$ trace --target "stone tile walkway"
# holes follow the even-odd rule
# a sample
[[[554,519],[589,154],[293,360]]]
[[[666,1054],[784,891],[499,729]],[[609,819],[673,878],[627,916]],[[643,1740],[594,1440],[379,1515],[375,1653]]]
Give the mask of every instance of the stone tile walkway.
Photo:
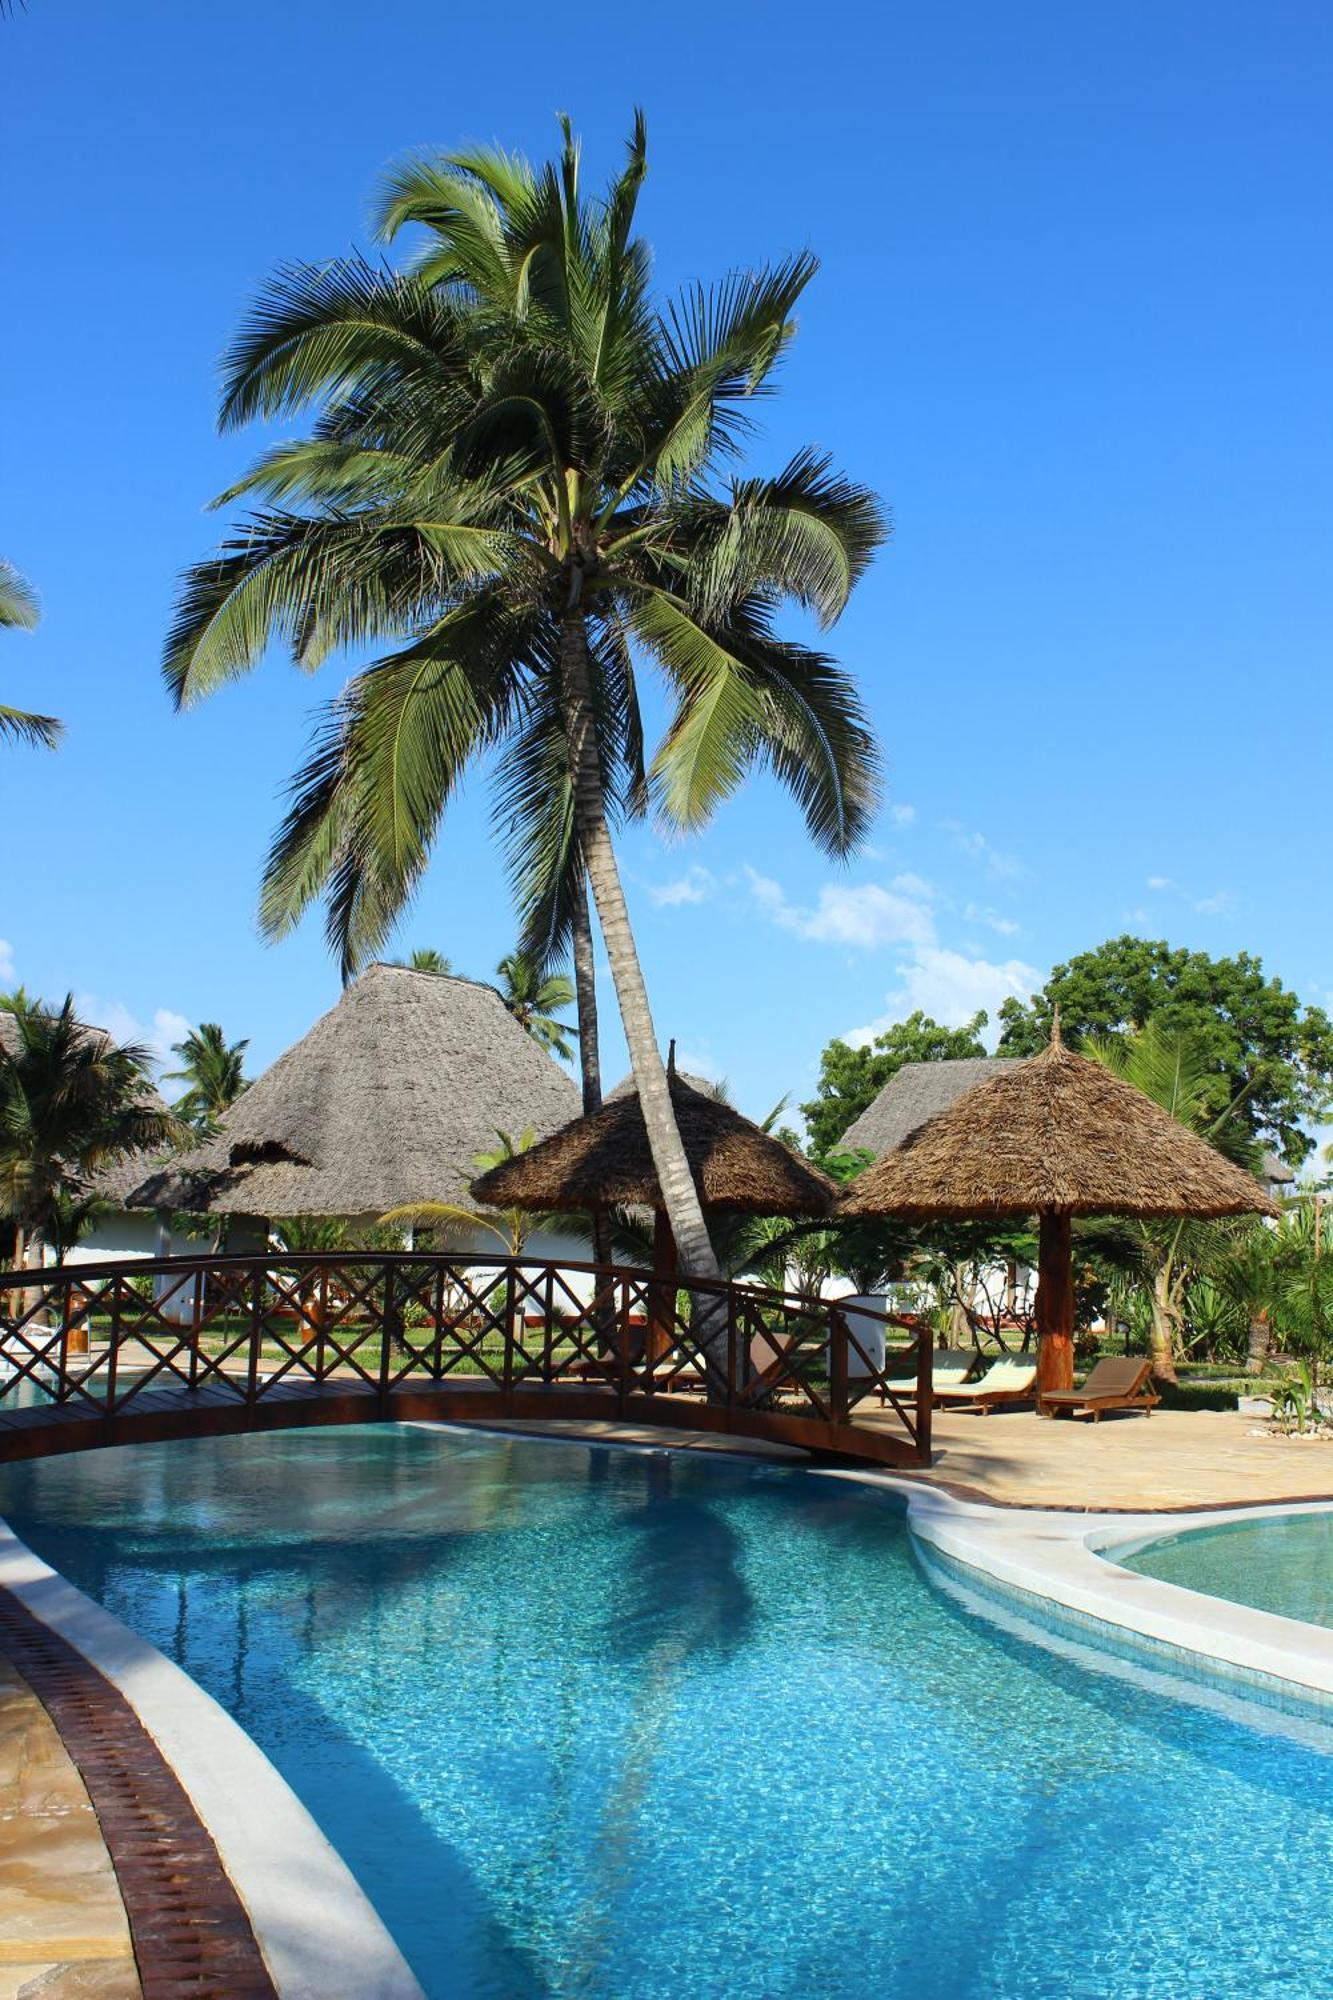
[[[0,1659],[0,2000],[138,2000],[141,1994],[125,1908],[96,1815],[84,1785],[48,1715],[26,1682]]]
[[[1149,1417],[1133,1413],[1108,1414],[1096,1426],[1084,1421],[1039,1419],[1030,1409],[984,1416],[934,1413],[932,1436],[934,1461],[929,1471],[905,1471],[901,1476],[935,1483],[976,1498],[1007,1506],[1143,1512],[1333,1497],[1333,1440],[1284,1438],[1268,1432],[1260,1419],[1235,1412],[1156,1409]],[[863,1407],[857,1422],[892,1422]]]

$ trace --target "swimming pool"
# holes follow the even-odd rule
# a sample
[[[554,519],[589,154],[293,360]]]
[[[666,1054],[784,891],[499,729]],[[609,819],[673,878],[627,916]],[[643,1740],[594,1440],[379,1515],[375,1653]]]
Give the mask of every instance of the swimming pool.
[[[368,1890],[430,1993],[510,2000],[725,1996],[725,2000],[1184,1999],[1310,2000],[1330,1990],[1326,1879],[1333,1824],[1333,1765],[1316,1751],[1077,1666],[969,1615],[922,1577],[899,1507],[867,1485],[712,1457],[448,1433],[405,1425],[133,1447],[0,1468],[0,1511],[39,1553],[177,1660],[241,1721],[305,1801]]]
[[[1154,1540],[1126,1555],[1107,1549],[1110,1559],[1137,1572],[1235,1603],[1333,1629],[1333,1511],[1259,1517],[1191,1530]]]

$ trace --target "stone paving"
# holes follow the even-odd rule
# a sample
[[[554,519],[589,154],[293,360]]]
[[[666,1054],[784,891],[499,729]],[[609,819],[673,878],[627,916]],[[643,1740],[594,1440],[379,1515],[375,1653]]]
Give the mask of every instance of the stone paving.
[[[929,1471],[904,1471],[902,1475],[1005,1506],[1142,1512],[1256,1504],[1272,1501],[1333,1498],[1333,1440],[1282,1437],[1267,1429],[1261,1419],[1234,1411],[1156,1410],[1152,1414],[1110,1413],[1097,1424],[1067,1419],[1039,1419],[1032,1410],[997,1412],[987,1416],[934,1412],[932,1434],[934,1461]],[[863,1408],[857,1422],[893,1422]]]
[[[102,1832],[85,1788],[50,1719],[25,1681],[0,1659],[0,2000],[138,2000],[141,1993],[125,1910]]]

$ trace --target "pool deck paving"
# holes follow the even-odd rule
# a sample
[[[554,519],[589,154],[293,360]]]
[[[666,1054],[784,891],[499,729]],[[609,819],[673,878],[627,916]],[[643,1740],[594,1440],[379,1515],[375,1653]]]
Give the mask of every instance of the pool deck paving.
[[[1095,1425],[1082,1421],[1039,1419],[1030,1408],[985,1416],[933,1413],[933,1464],[927,1469],[894,1468],[895,1479],[939,1486],[963,1498],[1009,1508],[1103,1512],[1193,1511],[1281,1501],[1333,1499],[1333,1440],[1279,1436],[1254,1417],[1235,1412],[1159,1410],[1148,1416],[1135,1412],[1109,1414]],[[506,1419],[496,1417],[455,1427],[734,1455],[797,1463],[808,1462],[809,1455],[792,1447],[677,1428],[606,1420]],[[857,1423],[894,1425],[893,1413],[862,1408]]]
[[[141,1991],[125,1907],[108,1850],[88,1792],[50,1717],[22,1676],[0,1658],[0,2000],[139,2000]]]

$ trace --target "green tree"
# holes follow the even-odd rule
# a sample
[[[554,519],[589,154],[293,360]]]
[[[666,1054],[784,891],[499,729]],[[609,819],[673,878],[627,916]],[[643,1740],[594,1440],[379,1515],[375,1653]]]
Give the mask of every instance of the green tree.
[[[174,1104],[175,1114],[201,1136],[215,1133],[225,1113],[249,1085],[243,1073],[244,1054],[249,1045],[248,1038],[228,1045],[220,1025],[204,1021],[197,1030],[190,1030],[183,1041],[172,1045],[172,1052],[181,1059],[181,1069],[165,1073],[163,1081],[184,1083],[187,1087]]]
[[[812,1155],[821,1162],[834,1153],[847,1130],[904,1064],[983,1056],[987,1053],[979,1035],[989,1019],[984,1011],[977,1012],[964,1026],[954,1029],[943,1026],[918,1009],[903,1022],[895,1023],[866,1046],[855,1048],[837,1037],[822,1050],[816,1098],[801,1106],[810,1136]]]
[[[147,1052],[134,1044],[118,1045],[107,1035],[78,1023],[70,996],[59,1010],[25,999],[3,1003],[14,1025],[12,1046],[0,1045],[0,1210],[12,1228],[12,1264],[21,1265],[26,1241],[33,1236],[64,1247],[76,1205],[87,1199],[90,1181],[99,1170],[132,1152],[173,1144],[181,1137],[181,1125],[154,1097]]]
[[[1205,1096],[1214,1116],[1239,1100],[1244,1127],[1274,1145],[1295,1166],[1305,1159],[1314,1144],[1303,1126],[1322,1117],[1333,1094],[1333,1026],[1322,1008],[1305,1005],[1277,979],[1264,977],[1261,960],[1247,953],[1223,959],[1125,935],[1055,967],[1041,992],[1025,1004],[1011,998],[1002,1003],[1000,1053],[1023,1056],[1037,1053],[1049,1040],[1053,1006],[1058,1002],[1065,1039],[1076,1044],[1093,1035],[1121,1035],[1154,1021],[1168,1036],[1184,1037],[1206,1072]]]
[[[39,621],[40,611],[37,596],[28,583],[12,565],[0,558],[0,628],[33,629]],[[53,748],[63,732],[63,724],[55,718],[25,711],[0,704],[0,740],[7,738]]]
[[[431,947],[419,947],[412,951],[408,960],[398,962],[406,964],[409,969],[441,975],[452,975],[452,962],[446,955]]]
[[[547,1052],[571,1060],[573,1052],[569,1038],[578,1032],[557,1017],[560,1012],[570,1007],[574,1000],[574,987],[569,978],[561,972],[543,972],[533,958],[519,950],[503,956],[497,967],[501,997],[507,1010]]]
[[[272,637],[284,636],[307,668],[339,648],[388,641],[394,649],[355,676],[330,711],[269,862],[261,906],[266,931],[281,935],[321,895],[344,968],[352,970],[383,941],[426,865],[445,808],[470,764],[494,754],[507,840],[530,926],[547,906],[553,934],[586,874],[606,948],[658,1177],[685,1271],[710,1276],[716,1265],[674,1117],[612,840],[615,818],[651,797],[672,825],[699,828],[755,766],[767,766],[796,796],[812,835],[829,853],[847,854],[868,826],[877,795],[877,753],[853,685],[827,655],[777,634],[776,613],[792,600],[831,624],[885,532],[876,499],[804,451],[774,478],[720,478],[794,330],[793,311],[816,266],[806,254],[660,305],[649,291],[647,245],[632,232],[647,156],[640,117],[625,168],[600,204],[582,195],[577,148],[566,125],[562,158],[541,169],[494,151],[412,162],[391,178],[379,210],[384,235],[423,224],[428,239],[413,273],[384,273],[354,259],[285,270],[270,287],[227,361],[224,423],[320,408],[313,436],[273,448],[237,490],[265,503],[236,541],[187,576],[165,662],[173,697],[186,705],[255,665]],[[670,704],[666,736],[643,785],[635,664],[644,659],[662,671]]]

